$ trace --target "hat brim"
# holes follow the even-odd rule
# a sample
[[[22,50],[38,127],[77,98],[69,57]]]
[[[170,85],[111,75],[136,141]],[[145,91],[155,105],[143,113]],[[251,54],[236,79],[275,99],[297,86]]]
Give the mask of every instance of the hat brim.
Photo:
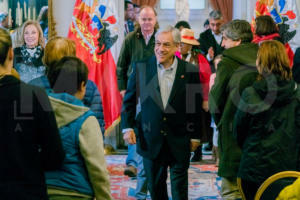
[[[183,43],[194,45],[200,45],[200,43],[196,40],[195,39],[193,40],[186,39],[182,38],[181,41]]]

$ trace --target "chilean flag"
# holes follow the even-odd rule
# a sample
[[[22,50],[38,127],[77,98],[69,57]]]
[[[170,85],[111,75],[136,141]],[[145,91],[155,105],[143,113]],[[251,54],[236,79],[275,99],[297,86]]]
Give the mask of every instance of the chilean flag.
[[[117,86],[116,69],[116,65],[110,49],[114,44],[118,37],[118,35],[112,36],[109,27],[114,25],[117,20],[114,15],[107,16],[108,7],[105,4],[106,1],[90,0],[76,0],[72,19],[72,23],[69,30],[68,37],[76,42],[77,55],[81,60],[85,62],[89,70],[89,74],[88,78],[96,84],[100,92],[103,105],[106,134],[120,121],[120,115],[122,100]]]

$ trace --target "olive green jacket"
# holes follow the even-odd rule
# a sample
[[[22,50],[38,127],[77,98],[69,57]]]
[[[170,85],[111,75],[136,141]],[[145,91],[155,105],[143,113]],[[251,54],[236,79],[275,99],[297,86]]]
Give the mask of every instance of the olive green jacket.
[[[257,76],[256,61],[258,46],[252,43],[247,43],[227,49],[223,52],[223,57],[218,66],[215,82],[209,95],[209,109],[216,123],[219,133],[218,141],[219,145],[220,161],[218,175],[224,177],[236,177],[238,170],[241,157],[241,150],[238,146],[236,140],[233,136],[233,119],[242,93],[245,88],[252,85]]]
[[[155,40],[154,38],[155,32],[154,32],[149,41],[147,45],[146,44],[143,36],[140,29],[138,29],[134,31],[129,33],[126,37],[122,45],[119,58],[117,64],[117,74],[119,90],[126,90],[127,86],[127,82],[132,70],[131,64],[134,62],[145,60],[148,58],[152,57],[154,54],[154,50]]]

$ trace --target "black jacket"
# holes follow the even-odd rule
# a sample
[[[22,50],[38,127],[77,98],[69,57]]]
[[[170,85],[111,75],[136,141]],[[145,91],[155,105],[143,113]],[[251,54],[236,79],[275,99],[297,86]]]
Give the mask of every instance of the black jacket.
[[[216,56],[222,53],[224,49],[225,48],[221,47],[221,44],[218,44],[213,35],[211,30],[209,29],[200,34],[198,40],[200,44],[200,50],[202,54],[206,57],[207,54],[210,47],[213,47],[214,52],[214,56]],[[215,71],[215,68],[212,61],[211,63],[210,61],[212,73],[216,72]]]
[[[297,48],[294,56],[293,69],[292,67],[293,76],[294,80],[298,83],[300,83],[300,48]]]
[[[299,166],[300,162],[300,90],[299,86],[293,80],[289,81],[284,81],[274,75],[269,76],[265,79],[260,81],[256,81],[253,85],[245,90],[242,95],[242,99],[239,104],[239,108],[235,116],[234,127],[234,133],[237,139],[239,146],[242,147],[242,156],[238,176],[245,180],[254,182],[260,184],[270,176],[280,171],[293,170],[300,170]]]
[[[0,79],[0,158],[1,162],[0,169],[0,198],[14,200],[43,200],[48,199],[47,197],[44,173],[45,170],[54,170],[60,167],[64,158],[64,154],[54,115],[48,98],[46,94],[42,89],[28,85],[11,76],[5,76]]]
[[[122,129],[138,127],[137,138],[137,150],[139,154],[149,159],[155,159],[158,155],[162,147],[164,140],[166,139],[172,155],[179,162],[189,162],[190,152],[190,140],[193,138],[200,139],[200,129],[199,125],[201,105],[202,105],[201,88],[198,68],[181,60],[178,60],[178,65],[173,85],[166,108],[163,107],[157,73],[157,62],[154,56],[146,62],[133,65],[133,72],[129,78],[128,85],[124,99],[121,117],[121,121]],[[136,106],[140,97],[141,110],[136,118]]]
[[[218,149],[220,153],[220,160],[218,172],[218,175],[222,177],[236,177],[240,163],[241,151],[233,135],[233,126],[232,126],[234,118],[241,95],[244,89],[252,85],[256,79],[257,75],[257,71],[255,63],[256,61],[258,47],[256,44],[248,43],[243,43],[243,44],[224,50],[222,59],[218,65],[218,69],[216,73],[216,78],[209,95],[209,109],[214,119],[219,131],[218,144]]]

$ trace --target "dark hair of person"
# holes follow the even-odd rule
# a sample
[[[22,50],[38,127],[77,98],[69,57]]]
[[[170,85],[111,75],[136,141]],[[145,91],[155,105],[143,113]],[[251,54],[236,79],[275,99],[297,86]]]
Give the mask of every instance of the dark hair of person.
[[[140,6],[136,4],[133,4],[134,8],[138,7],[139,9],[140,7]]]
[[[274,74],[279,75],[282,80],[291,80],[292,78],[292,71],[290,67],[289,66],[290,62],[284,45],[280,42],[275,40],[267,40],[263,42],[262,42],[259,48],[257,56],[257,68],[259,73],[258,80],[260,80],[266,75]]]
[[[204,28],[206,26],[209,25],[209,19],[206,19],[203,25]]]
[[[179,21],[175,24],[175,28],[179,29],[182,25],[183,28],[186,28],[191,29],[191,28],[190,24],[186,21]]]
[[[128,7],[128,3],[129,4],[135,5],[130,1],[127,1],[127,0],[125,2],[125,9],[126,11]]]
[[[37,21],[40,21],[38,22],[43,21],[47,21],[48,19],[48,6],[45,6],[41,8],[39,15],[37,19]]]
[[[55,93],[67,93],[73,95],[80,89],[82,82],[86,85],[88,78],[88,69],[85,63],[79,59],[80,58],[70,56],[66,56],[57,62],[53,63],[54,64],[50,67],[48,69],[47,77],[48,77],[50,84],[51,87]]]
[[[278,29],[276,24],[272,17],[267,15],[263,15],[265,16],[260,16],[255,19],[255,34],[259,36],[268,35],[276,33],[278,33]]]
[[[246,20],[242,20],[236,19],[237,20],[233,20],[226,24],[221,27],[221,32],[227,36],[230,39],[234,41],[242,40],[241,41],[241,43],[244,43],[251,42],[253,38],[253,34],[251,29],[251,25]]]
[[[0,28],[0,65],[4,65],[9,49],[12,48],[12,42],[11,38],[9,34],[6,30]]]

